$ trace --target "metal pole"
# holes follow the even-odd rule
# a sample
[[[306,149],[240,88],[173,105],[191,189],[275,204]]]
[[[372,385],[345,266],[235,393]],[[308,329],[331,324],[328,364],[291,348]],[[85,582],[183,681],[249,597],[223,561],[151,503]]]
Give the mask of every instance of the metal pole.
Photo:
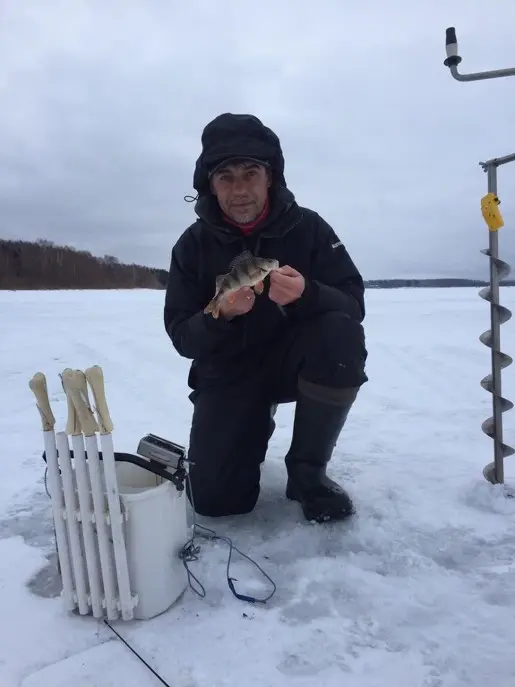
[[[511,318],[511,311],[499,303],[500,281],[510,273],[510,266],[499,258],[499,246],[498,231],[504,224],[497,206],[500,202],[497,196],[497,167],[515,161],[515,153],[479,163],[487,175],[488,194],[482,199],[482,212],[489,229],[489,248],[481,251],[490,258],[490,285],[480,290],[479,295],[490,303],[490,318],[491,328],[479,337],[482,343],[491,348],[491,373],[481,381],[481,386],[492,394],[493,415],[482,423],[482,431],[494,440],[494,461],[486,466],[483,471],[484,477],[493,484],[504,484],[504,458],[515,453],[514,449],[503,442],[502,413],[512,408],[514,403],[502,397],[501,370],[512,363],[512,358],[500,350],[500,326]],[[458,53],[458,46],[454,26],[446,29],[446,47],[447,59],[443,62],[450,70],[452,77],[459,81],[470,81],[515,76],[515,68],[464,74],[459,73],[457,67],[462,60]]]
[[[504,262],[499,259],[499,248],[498,231],[492,229],[489,233],[489,248],[482,252],[490,258],[490,286],[480,291],[480,296],[490,302],[490,314],[491,328],[480,337],[481,342],[491,348],[491,359],[492,373],[482,380],[482,387],[492,393],[493,416],[483,423],[483,431],[494,440],[494,462],[486,466],[484,470],[484,475],[487,480],[493,483],[504,484],[504,458],[513,453],[513,449],[503,443],[502,413],[514,406],[510,401],[502,397],[502,387],[501,370],[512,362],[511,358],[501,351],[500,326],[511,318],[511,312],[506,308],[500,305],[500,280],[510,274],[510,267]],[[488,192],[497,200],[497,169],[500,165],[515,161],[515,154],[491,160],[480,164],[488,176]]]

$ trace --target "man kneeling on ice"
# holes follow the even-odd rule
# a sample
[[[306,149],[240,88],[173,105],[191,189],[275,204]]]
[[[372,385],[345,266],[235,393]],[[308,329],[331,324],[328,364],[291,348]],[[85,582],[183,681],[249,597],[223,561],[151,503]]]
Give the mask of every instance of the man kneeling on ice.
[[[365,315],[363,279],[336,233],[316,212],[298,205],[284,178],[284,158],[278,137],[254,115],[221,114],[206,126],[202,135],[202,152],[196,163],[193,184],[198,193],[195,209],[198,218],[180,237],[173,248],[164,311],[165,328],[179,355],[192,360],[188,381],[194,408],[188,452],[193,502],[197,513],[212,517],[252,512],[259,496],[261,468],[275,424],[273,418],[278,403],[296,402],[292,439],[285,460],[287,475],[286,497],[300,502],[305,518],[318,521],[342,519],[354,513],[352,501],[346,491],[326,475],[326,467],[359,389],[367,380],[365,365],[367,354],[362,323]]]

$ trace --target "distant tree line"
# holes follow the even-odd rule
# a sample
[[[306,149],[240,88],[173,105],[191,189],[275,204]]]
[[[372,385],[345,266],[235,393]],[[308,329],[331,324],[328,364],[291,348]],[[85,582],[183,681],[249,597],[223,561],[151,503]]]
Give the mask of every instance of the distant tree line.
[[[0,239],[0,289],[26,289],[30,290],[59,289],[128,289],[139,288],[162,289],[167,288],[168,270],[152,268],[136,264],[121,263],[116,257],[109,255],[98,257],[87,251],[79,250],[69,246],[58,245],[48,240],[40,239],[34,242],[5,240]],[[457,278],[435,278],[433,279],[382,279],[365,281],[366,288],[411,288],[480,287],[486,285],[486,281]],[[515,280],[505,280],[501,282],[503,286],[515,286]]]
[[[167,271],[134,264],[123,264],[115,256],[107,255],[100,257],[94,256],[90,252],[56,244],[41,238],[35,242],[6,240],[0,239],[0,289],[27,289],[34,290],[57,289],[126,289],[139,288],[164,289],[167,281]]]
[[[482,280],[459,278],[429,278],[427,279],[391,279],[369,280],[364,283],[367,288],[411,288],[440,288],[463,287],[479,287],[486,286],[487,282]],[[501,280],[502,286],[515,286],[515,280]]]

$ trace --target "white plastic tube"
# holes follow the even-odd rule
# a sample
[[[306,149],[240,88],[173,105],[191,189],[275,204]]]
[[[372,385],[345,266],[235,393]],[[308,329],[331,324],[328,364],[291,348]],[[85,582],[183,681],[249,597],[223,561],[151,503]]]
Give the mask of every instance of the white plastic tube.
[[[100,565],[95,544],[92,517],[92,502],[89,484],[89,478],[87,470],[83,434],[72,434],[71,439],[73,448],[76,478],[80,513],[90,592],[90,600],[93,617],[98,618],[103,617],[103,596],[100,578]]]
[[[91,483],[94,517],[96,526],[103,583],[105,596],[106,614],[109,620],[118,619],[115,579],[115,572],[105,515],[104,487],[101,472],[96,435],[85,436],[86,449],[88,456],[87,464],[88,464]]]
[[[86,577],[85,562],[83,558],[79,526],[77,518],[77,502],[72,471],[67,434],[59,431],[56,435],[56,444],[59,456],[63,485],[66,519],[70,541],[71,557],[76,589],[78,608],[81,615],[89,614],[88,591],[86,583]]]
[[[66,525],[63,518],[65,506],[57,453],[55,433],[53,429],[43,432],[45,452],[48,471],[48,486],[51,500],[60,568],[64,597],[67,610],[72,611],[78,606],[75,593],[69,544]]]
[[[101,433],[100,437],[103,460],[104,475],[109,507],[109,513],[117,575],[121,611],[123,620],[131,620],[134,616],[132,596],[130,586],[127,556],[123,526],[123,519],[115,466],[114,450],[111,433]]]
[[[134,616],[134,604],[131,592],[127,555],[123,526],[123,519],[117,479],[112,433],[113,425],[107,404],[103,371],[100,366],[96,365],[85,370],[85,376],[93,394],[97,415],[103,459],[103,469],[107,495],[117,577],[121,613],[124,620],[131,620]]]
[[[70,554],[70,550],[66,525],[64,520],[65,510],[63,491],[59,468],[55,432],[55,419],[50,404],[46,379],[45,375],[41,372],[36,372],[29,381],[29,387],[34,394],[41,421],[48,474],[48,484],[52,507],[59,561],[63,586],[63,593],[67,610],[72,611],[77,607]]]

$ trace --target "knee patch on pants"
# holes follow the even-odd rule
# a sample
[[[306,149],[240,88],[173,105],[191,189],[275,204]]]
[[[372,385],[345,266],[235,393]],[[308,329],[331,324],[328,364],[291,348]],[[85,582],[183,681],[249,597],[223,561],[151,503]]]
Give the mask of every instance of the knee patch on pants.
[[[359,387],[368,379],[365,373],[365,364],[367,355],[363,325],[350,319],[340,312],[329,312],[306,322],[306,328],[303,333],[305,337],[305,363],[301,373],[302,377],[314,383],[334,388],[341,387]]]
[[[206,517],[219,517],[251,513],[255,506],[260,492],[259,479],[243,488],[243,484],[234,484],[217,482],[207,484],[200,476],[198,481],[194,476],[190,475],[191,490],[188,483],[186,487],[187,496],[196,513]]]

